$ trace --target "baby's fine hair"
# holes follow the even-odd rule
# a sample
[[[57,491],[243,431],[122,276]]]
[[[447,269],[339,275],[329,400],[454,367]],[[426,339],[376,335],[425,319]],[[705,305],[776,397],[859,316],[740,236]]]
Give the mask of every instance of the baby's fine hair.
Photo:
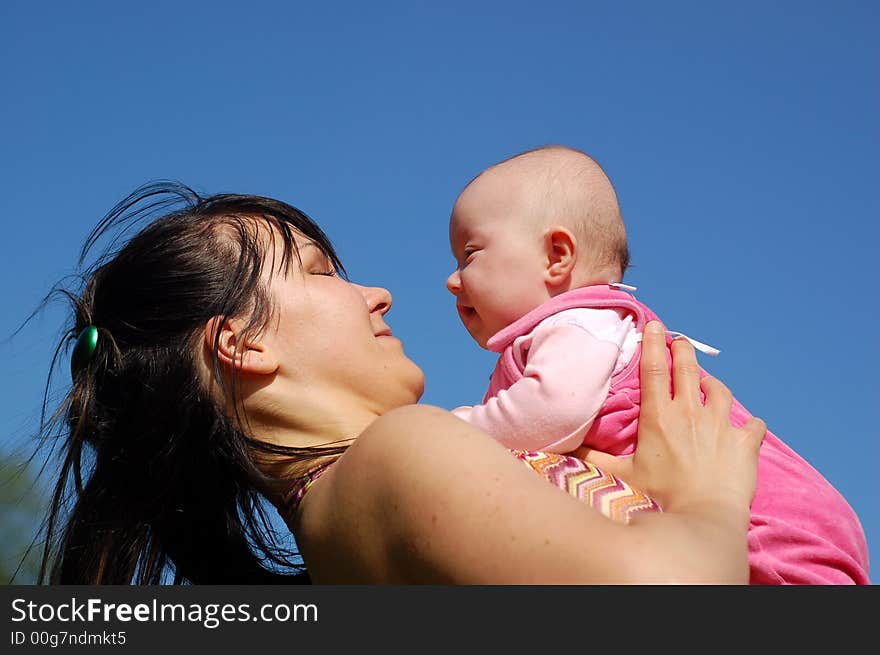
[[[547,195],[541,206],[548,214],[542,217],[545,223],[562,222],[571,225],[580,243],[587,247],[583,250],[589,268],[595,270],[616,269],[619,282],[630,264],[630,258],[625,227],[616,192],[609,177],[597,161],[582,151],[562,145],[544,145],[514,155],[488,168],[485,173],[503,167],[527,166],[537,190]]]

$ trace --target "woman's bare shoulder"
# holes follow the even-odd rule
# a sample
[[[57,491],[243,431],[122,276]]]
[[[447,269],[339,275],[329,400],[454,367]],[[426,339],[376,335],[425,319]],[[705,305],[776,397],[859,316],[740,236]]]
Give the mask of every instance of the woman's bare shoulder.
[[[454,467],[459,455],[467,453],[467,440],[476,439],[486,440],[488,436],[443,409],[428,405],[407,405],[386,413],[371,424],[340,459],[336,473],[339,478],[346,477],[336,481],[350,486],[347,493],[372,494],[398,494],[407,492],[401,485],[411,485],[413,474],[422,475],[449,467]],[[457,444],[457,452],[451,452],[449,440]],[[380,470],[382,475],[369,474]]]
[[[371,425],[325,477],[317,483],[304,504],[306,534],[296,536],[314,580],[325,582],[521,582],[572,579],[567,565],[592,555],[587,535],[605,543],[620,528],[546,483],[511,456],[508,450],[477,429],[446,411],[426,405],[396,409]],[[588,575],[602,574],[583,561],[576,569]]]
[[[474,429],[444,410],[426,405],[413,405],[395,409],[376,420],[361,434],[325,475],[315,482],[302,504],[293,528],[299,546],[314,580],[325,582],[346,581],[372,582],[398,580],[405,574],[399,563],[391,564],[392,557],[411,531],[420,529],[412,517],[425,511],[426,505],[422,491],[424,484],[435,489],[438,480],[450,477],[454,468],[454,458],[432,445],[458,428]]]

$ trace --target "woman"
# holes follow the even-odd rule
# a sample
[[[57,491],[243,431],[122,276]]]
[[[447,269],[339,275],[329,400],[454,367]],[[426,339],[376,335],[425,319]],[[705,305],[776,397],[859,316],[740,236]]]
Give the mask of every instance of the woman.
[[[289,564],[290,557],[265,528],[261,493],[288,519],[313,583],[747,582],[746,532],[763,424],[757,420],[740,430],[729,426],[730,393],[717,381],[705,378],[706,406],[699,404],[700,377],[691,347],[675,343],[675,398],[670,400],[663,331],[646,334],[642,370],[645,386],[639,450],[627,463],[593,453],[587,456],[655,496],[666,511],[642,515],[627,525],[617,524],[548,485],[485,435],[441,409],[415,405],[423,390],[423,377],[383,320],[392,302],[388,291],[350,283],[327,237],[308,217],[283,202],[252,196],[218,196],[202,199],[186,187],[165,184],[142,187],[112,210],[86,242],[83,258],[101,235],[160,213],[116,252],[107,254],[85,273],[82,293],[68,293],[75,306],[71,391],[44,434],[63,438],[63,462],[50,516],[43,571],[53,583],[157,583],[171,569],[176,583],[263,583],[291,579],[260,564]],[[68,492],[74,494],[72,509],[60,526]]]

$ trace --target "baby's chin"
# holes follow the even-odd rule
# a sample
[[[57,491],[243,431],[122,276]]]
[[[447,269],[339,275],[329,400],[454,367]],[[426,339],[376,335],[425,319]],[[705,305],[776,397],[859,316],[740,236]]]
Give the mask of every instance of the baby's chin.
[[[496,334],[508,326],[510,323],[488,325],[479,317],[475,316],[470,318],[467,322],[463,321],[463,325],[474,341],[482,348],[486,350],[491,350],[488,346],[488,341]]]
[[[484,330],[471,329],[466,327],[469,334],[476,343],[482,348],[488,350],[487,344],[492,335],[488,333],[484,333]]]

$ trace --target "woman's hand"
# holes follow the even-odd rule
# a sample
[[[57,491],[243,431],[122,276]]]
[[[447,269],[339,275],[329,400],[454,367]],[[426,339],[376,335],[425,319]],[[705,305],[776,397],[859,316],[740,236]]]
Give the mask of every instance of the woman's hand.
[[[713,377],[701,378],[693,347],[683,338],[672,341],[672,387],[674,394],[670,393],[670,379],[664,327],[657,321],[647,323],[643,339],[640,367],[641,383],[641,407],[637,448],[633,457],[621,459],[594,450],[579,454],[605,470],[619,476],[654,497],[666,511],[684,510],[702,505],[715,512],[740,517],[747,512],[755,490],[758,451],[766,430],[764,422],[754,417],[741,428],[732,427],[729,420],[733,397],[725,385]],[[701,403],[700,389],[705,393],[705,404]]]

